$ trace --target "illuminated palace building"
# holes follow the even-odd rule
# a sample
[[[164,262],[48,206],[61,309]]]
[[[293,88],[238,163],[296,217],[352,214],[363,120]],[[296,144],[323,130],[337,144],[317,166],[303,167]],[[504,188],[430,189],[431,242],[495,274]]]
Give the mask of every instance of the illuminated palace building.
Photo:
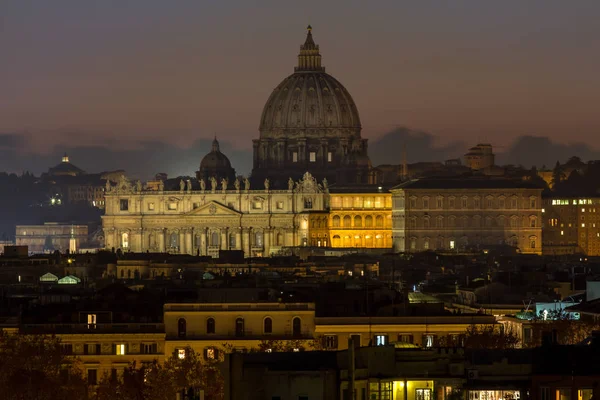
[[[589,256],[600,256],[600,198],[562,197],[545,198],[543,202],[544,228],[543,244],[544,254],[554,255],[569,254],[583,254]]]
[[[468,249],[470,245],[510,244],[528,253],[539,253],[541,249],[541,191],[524,183],[492,178],[472,179],[464,178],[462,186],[449,188],[440,180],[417,180],[393,189],[377,183],[367,152],[367,140],[362,138],[358,110],[351,96],[341,83],[325,72],[318,47],[309,28],[305,43],[301,46],[296,70],[276,87],[265,105],[259,125],[260,137],[254,141],[254,167],[250,179],[236,178],[234,169],[215,138],[211,151],[202,160],[194,181],[182,181],[175,187],[165,187],[163,183],[141,184],[122,177],[116,185],[109,181],[105,189],[105,214],[102,219],[106,247],[136,252],[163,252],[217,256],[221,250],[243,251],[246,257],[280,254],[287,248],[302,246],[350,249],[395,249],[399,251],[454,250]],[[392,197],[406,197],[406,202],[392,201]]]

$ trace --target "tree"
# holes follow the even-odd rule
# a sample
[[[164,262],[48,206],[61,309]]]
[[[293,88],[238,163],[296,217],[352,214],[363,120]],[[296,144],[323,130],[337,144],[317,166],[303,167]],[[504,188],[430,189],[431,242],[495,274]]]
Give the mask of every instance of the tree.
[[[139,368],[135,363],[126,368],[121,378],[115,379],[105,375],[99,385],[95,400],[107,400],[117,398],[125,400],[170,400],[176,398],[177,393],[185,393],[185,400],[198,398],[200,390],[204,391],[205,399],[210,400],[221,400],[224,395],[224,380],[219,369],[219,359],[203,361],[193,349],[185,347],[185,357],[179,358],[179,354],[174,354],[162,364],[156,361],[149,365],[145,365]]]
[[[516,347],[519,342],[518,336],[510,330],[502,329],[502,327],[494,325],[482,326],[471,325],[467,329],[465,337],[465,348],[480,349],[511,349]]]
[[[552,182],[551,180],[551,182],[554,190],[556,190],[558,185],[566,178],[565,174],[558,160],[553,170]]]
[[[11,400],[31,399],[42,400],[75,399],[85,399],[88,395],[88,387],[77,359],[65,355],[59,339],[53,336],[37,335],[11,334],[0,331],[0,386],[2,390],[2,399]]]

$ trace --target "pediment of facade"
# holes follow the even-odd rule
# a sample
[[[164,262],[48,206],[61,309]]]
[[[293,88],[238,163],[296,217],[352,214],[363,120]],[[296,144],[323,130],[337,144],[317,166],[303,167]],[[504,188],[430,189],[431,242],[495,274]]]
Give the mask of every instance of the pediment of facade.
[[[234,210],[219,203],[215,201],[211,201],[193,210],[185,215],[192,216],[238,216],[242,214],[238,211]]]

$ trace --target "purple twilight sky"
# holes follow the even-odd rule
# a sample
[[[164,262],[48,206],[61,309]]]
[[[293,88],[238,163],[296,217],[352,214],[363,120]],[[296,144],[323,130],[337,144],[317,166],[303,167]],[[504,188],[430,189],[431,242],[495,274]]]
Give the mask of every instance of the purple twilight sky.
[[[200,139],[209,139],[216,133],[231,152],[250,150],[252,138],[257,137],[260,112],[272,89],[293,70],[300,44],[304,41],[306,25],[310,23],[328,72],[345,84],[357,104],[362,119],[363,135],[372,141],[401,126],[432,133],[435,146],[448,146],[459,141],[467,146],[484,140],[505,149],[521,136],[543,136],[558,144],[581,142],[595,149],[600,148],[600,2],[596,0],[462,1],[277,1],[51,0],[1,0],[0,9],[0,148],[33,160],[32,154],[48,155],[67,149],[93,146],[122,151],[138,151],[149,143],[164,143],[186,150]],[[237,169],[248,173],[246,164]]]

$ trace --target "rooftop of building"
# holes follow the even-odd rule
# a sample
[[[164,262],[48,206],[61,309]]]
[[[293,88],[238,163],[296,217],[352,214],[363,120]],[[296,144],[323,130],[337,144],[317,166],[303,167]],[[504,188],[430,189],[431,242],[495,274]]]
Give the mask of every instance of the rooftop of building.
[[[433,177],[411,180],[400,184],[392,188],[392,190],[407,189],[423,189],[427,190],[444,189],[487,189],[491,190],[496,189],[523,189],[542,190],[542,188],[534,183],[518,179],[499,178],[484,176],[478,176],[470,175],[459,177]]]

